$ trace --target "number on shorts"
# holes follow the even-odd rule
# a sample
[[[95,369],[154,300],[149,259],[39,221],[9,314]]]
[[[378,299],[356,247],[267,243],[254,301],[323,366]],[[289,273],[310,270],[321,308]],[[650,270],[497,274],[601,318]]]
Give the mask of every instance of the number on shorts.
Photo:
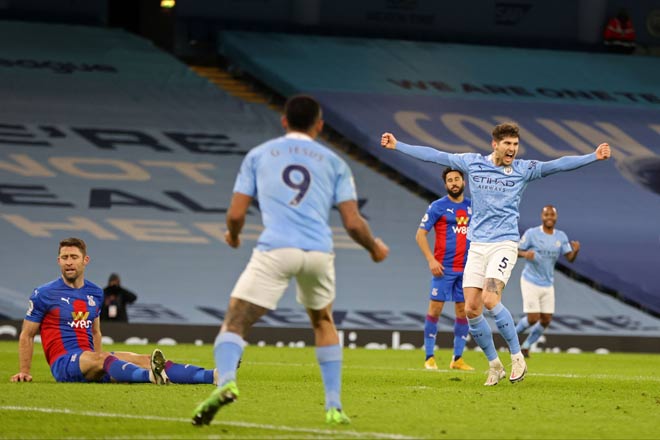
[[[288,204],[295,206],[299,205],[302,200],[305,196],[311,184],[311,174],[303,165],[289,165],[282,171],[282,179],[287,186],[299,192]],[[294,181],[292,178],[292,174],[296,173],[297,171],[303,178],[298,181]]]
[[[503,257],[498,267],[500,268],[498,269],[504,276],[504,271],[508,266],[508,261],[509,261],[507,257]]]

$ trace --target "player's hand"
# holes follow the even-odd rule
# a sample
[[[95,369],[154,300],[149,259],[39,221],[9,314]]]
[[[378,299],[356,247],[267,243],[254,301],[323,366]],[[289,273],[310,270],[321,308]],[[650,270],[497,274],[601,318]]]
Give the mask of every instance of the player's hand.
[[[596,155],[598,160],[604,160],[609,159],[611,155],[611,151],[610,147],[608,143],[602,143],[597,147],[596,151]]]
[[[526,259],[530,261],[533,261],[535,257],[535,252],[532,250],[528,250],[527,252],[526,250],[525,259]]]
[[[389,253],[389,247],[379,238],[375,238],[374,242],[374,246],[370,253],[373,261],[378,263],[386,259]]]
[[[224,235],[225,241],[230,247],[234,248],[238,248],[240,245],[240,237],[238,237],[238,236],[234,238],[231,233],[227,230]]]
[[[22,372],[16,374],[12,376],[10,380],[13,382],[31,382],[32,380],[32,376],[28,373],[22,373]]]
[[[442,277],[444,274],[444,266],[436,260],[434,259],[433,261],[429,262],[429,268],[434,277]]]
[[[381,146],[388,149],[395,149],[396,147],[397,141],[395,137],[391,133],[387,133],[387,132],[382,134],[381,139]]]
[[[573,252],[577,253],[580,249],[580,245],[579,241],[571,241],[570,244],[573,251]]]

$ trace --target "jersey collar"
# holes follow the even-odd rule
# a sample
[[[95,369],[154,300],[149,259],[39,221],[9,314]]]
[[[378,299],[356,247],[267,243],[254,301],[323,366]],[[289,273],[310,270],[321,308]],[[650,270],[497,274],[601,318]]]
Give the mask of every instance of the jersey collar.
[[[300,132],[290,132],[285,135],[285,138],[302,140],[313,141],[313,139],[308,135],[304,133]]]

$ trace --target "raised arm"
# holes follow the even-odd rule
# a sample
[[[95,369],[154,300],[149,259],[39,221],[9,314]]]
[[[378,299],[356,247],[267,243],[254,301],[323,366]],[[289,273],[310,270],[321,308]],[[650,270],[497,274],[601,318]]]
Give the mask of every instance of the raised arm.
[[[373,236],[367,221],[363,218],[359,212],[358,206],[356,200],[348,200],[338,204],[338,208],[343,222],[344,227],[351,238],[366,249],[370,253],[371,257],[374,262],[381,262],[389,255],[389,249],[385,243],[380,239]]]
[[[580,243],[577,241],[571,241],[570,244],[572,249],[569,253],[564,254],[566,259],[570,262],[574,262],[579,252],[580,248]]]
[[[11,377],[11,382],[32,382],[31,369],[31,365],[33,354],[34,342],[34,338],[37,334],[40,328],[40,324],[28,320],[24,320],[21,332],[19,338],[19,345],[18,349],[19,361],[19,372]]]
[[[601,143],[597,148],[595,152],[590,154],[579,156],[566,156],[550,161],[540,163],[541,176],[545,177],[552,174],[563,171],[570,171],[585,166],[598,160],[607,160],[611,155],[610,145],[606,143]]]
[[[438,163],[447,166],[457,167],[455,163],[451,161],[452,154],[440,151],[434,148],[422,146],[413,146],[397,141],[393,134],[386,132],[381,137],[381,146],[388,149],[397,150],[407,155],[424,161]]]

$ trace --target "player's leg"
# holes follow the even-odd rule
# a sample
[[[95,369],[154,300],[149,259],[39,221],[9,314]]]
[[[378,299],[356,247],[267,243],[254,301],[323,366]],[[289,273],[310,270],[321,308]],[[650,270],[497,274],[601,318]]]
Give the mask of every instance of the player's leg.
[[[526,314],[526,321],[530,327],[529,334],[521,346],[521,351],[525,357],[530,357],[530,347],[540,336],[538,327],[544,300],[548,292],[546,287],[539,286],[521,277],[521,290],[523,298],[523,310]],[[533,334],[535,338],[531,338]]]
[[[214,356],[218,373],[217,387],[205,401],[198,405],[193,414],[192,424],[196,426],[208,425],[221,407],[235,401],[239,394],[236,382],[236,371],[246,345],[244,338],[253,324],[269,311],[275,309],[278,302],[287,287],[292,272],[291,265],[301,266],[302,257],[290,252],[294,249],[278,249],[271,251],[254,251],[251,258],[232,291],[228,309],[220,331],[214,343]]]
[[[111,381],[117,382],[140,383],[147,383],[152,382],[157,383],[155,378],[150,377],[151,370],[121,359],[108,352],[101,352],[83,351],[78,355],[79,363],[79,368],[86,381],[102,381],[107,374]]]
[[[162,363],[165,378],[165,382],[169,382],[179,384],[214,384],[216,380],[216,370],[208,369],[194,365],[177,363],[167,360],[163,357],[162,361],[157,359],[158,363]],[[131,352],[111,352],[111,354],[122,360],[131,362],[143,368],[151,369],[152,361],[155,353],[151,355],[139,354]],[[155,357],[160,358],[160,354]]]
[[[434,277],[431,282],[430,297],[429,303],[425,320],[424,331],[425,363],[424,365],[426,369],[437,369],[437,365],[435,360],[434,353],[438,328],[438,321],[443,309],[444,304],[444,300],[441,293],[443,288],[443,281],[444,277]]]
[[[483,295],[485,307],[494,319],[500,333],[507,343],[511,354],[512,363],[511,374],[509,378],[510,382],[517,382],[524,379],[527,369],[521,349],[513,318],[510,312],[501,301],[504,288],[510,276],[517,259],[517,243],[512,241],[505,241],[489,245],[487,253],[487,263]]]
[[[335,298],[335,280],[334,255],[321,252],[305,252],[304,257],[304,262],[300,272],[296,275],[297,301],[306,308],[315,335],[316,355],[319,366],[324,387],[325,397],[326,422],[330,424],[349,424],[350,420],[343,410],[341,400],[343,352],[332,316],[332,304]]]
[[[521,275],[520,281],[522,301],[523,305],[523,311],[526,315],[516,324],[516,331],[519,335],[537,322],[539,318],[540,302],[539,293],[534,284],[528,281]]]
[[[506,375],[504,367],[499,358],[496,351],[490,326],[483,315],[484,306],[482,292],[486,268],[486,252],[488,244],[471,242],[463,278],[463,290],[465,301],[465,310],[469,326],[469,332],[486,357],[489,363],[489,373],[485,385],[490,386],[495,385]]]
[[[547,327],[550,325],[555,308],[555,297],[554,286],[549,286],[545,287],[537,286],[539,291],[539,310],[540,310],[538,322],[531,328],[529,336],[523,344],[523,348],[529,350],[532,344],[536,343],[542,335]]]
[[[520,343],[512,315],[502,302],[502,296],[504,288],[510,276],[517,259],[517,243],[510,241],[490,245],[488,256],[488,264],[486,270],[486,277],[484,289],[484,303],[489,312],[494,318],[499,331],[507,343],[511,355],[512,363],[511,374],[509,378],[510,382],[517,382],[523,380],[527,371],[527,367],[520,349]]]
[[[475,369],[467,364],[462,357],[467,341],[469,331],[469,327],[465,311],[465,305],[462,287],[460,289],[460,297],[456,298],[463,300],[459,302],[455,302],[455,312],[454,335],[454,349],[452,361],[450,363],[450,369],[456,369],[466,371],[472,371]]]

